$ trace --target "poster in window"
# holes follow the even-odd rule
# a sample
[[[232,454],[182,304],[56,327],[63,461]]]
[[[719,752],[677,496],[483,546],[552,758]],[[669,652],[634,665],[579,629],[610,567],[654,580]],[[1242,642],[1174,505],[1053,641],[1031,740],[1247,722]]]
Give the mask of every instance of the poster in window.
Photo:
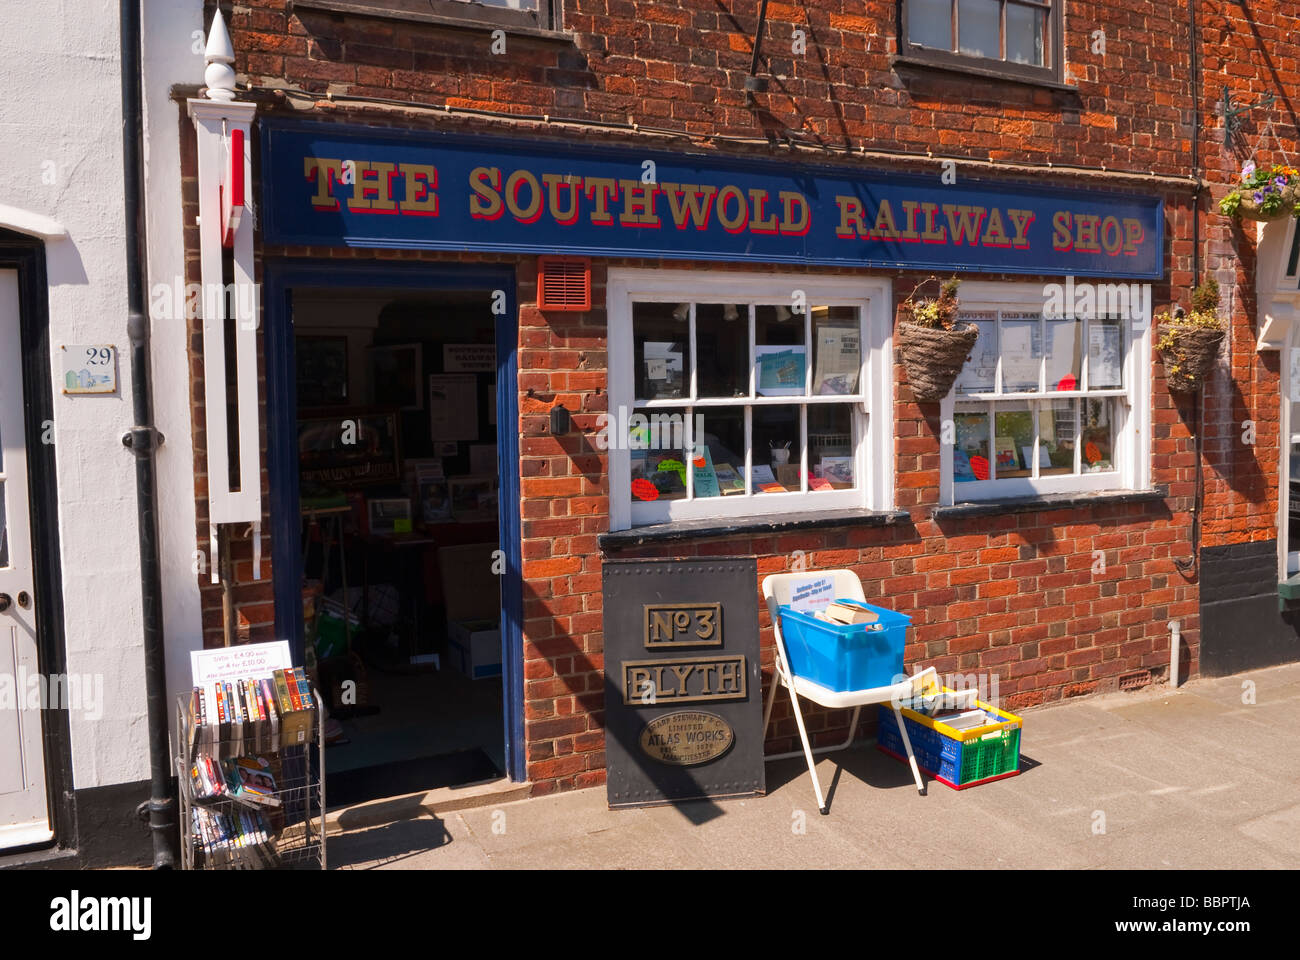
[[[430,435],[433,441],[478,441],[479,435],[477,392],[477,377],[473,374],[445,374],[428,376],[429,391]]]
[[[1003,313],[1001,327],[1002,388],[1004,392],[1025,392],[1038,390],[1042,352],[1040,321],[1039,315],[1028,313]]]
[[[496,370],[496,344],[443,344],[443,371],[447,373],[460,372],[492,372]]]
[[[373,398],[378,405],[406,410],[423,410],[422,377],[422,347],[419,343],[389,346],[376,346],[369,349]]]
[[[336,488],[370,483],[395,482],[400,478],[399,466],[397,415],[392,412],[360,414],[354,411],[344,410],[333,416],[304,418],[298,421],[297,428],[300,482],[304,487],[323,486]]]
[[[672,342],[644,341],[642,348],[646,399],[675,398],[683,395],[684,383],[684,353],[680,343]]]
[[[321,336],[300,336],[295,338],[295,352],[298,407],[305,408],[343,404],[348,400],[348,341],[347,337]]]
[[[1120,388],[1121,383],[1122,329],[1118,322],[1107,322],[1100,321],[1089,324],[1089,389],[1105,389]]]
[[[858,328],[846,326],[822,326],[816,330],[817,344],[813,394],[818,395],[850,395],[856,393],[860,368],[860,332]]]
[[[781,396],[800,395],[804,393],[806,348],[802,346],[781,346],[759,345],[755,347],[758,370],[758,394],[765,396]]]
[[[957,318],[962,322],[975,324],[978,330],[978,337],[968,360],[955,382],[956,395],[990,392],[994,391],[998,357],[996,311],[962,311]]]

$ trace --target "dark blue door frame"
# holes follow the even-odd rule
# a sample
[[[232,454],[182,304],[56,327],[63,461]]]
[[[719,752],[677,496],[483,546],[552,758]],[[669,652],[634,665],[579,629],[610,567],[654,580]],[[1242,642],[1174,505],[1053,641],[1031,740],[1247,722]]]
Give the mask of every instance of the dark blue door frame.
[[[495,322],[497,369],[497,442],[501,471],[499,491],[499,543],[505,554],[505,570],[501,585],[502,669],[506,774],[512,781],[524,781],[522,606],[517,351],[518,336],[514,269],[502,266],[373,263],[364,261],[268,260],[264,272],[265,333],[271,545],[277,635],[288,638],[297,663],[303,662],[302,570],[296,420],[296,378],[291,295],[295,287],[379,287],[430,291],[461,290],[504,291],[504,311]]]

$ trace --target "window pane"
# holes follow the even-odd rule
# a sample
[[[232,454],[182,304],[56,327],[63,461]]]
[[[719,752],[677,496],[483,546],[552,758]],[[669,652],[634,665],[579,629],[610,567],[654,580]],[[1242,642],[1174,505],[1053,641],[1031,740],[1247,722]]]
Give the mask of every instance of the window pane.
[[[755,354],[757,391],[760,396],[781,396],[804,395],[806,390],[806,366],[805,321],[802,315],[795,314],[785,305],[758,305],[755,310],[756,349]]]
[[[1014,62],[1041,66],[1045,65],[1044,54],[1044,41],[1046,12],[1040,8],[1024,6],[1008,2],[1006,9],[1006,59]]]
[[[633,308],[634,370],[635,394],[638,399],[665,399],[685,397],[689,390],[690,359],[689,355],[689,303],[634,303]]]
[[[860,393],[861,388],[859,381],[862,361],[861,350],[861,335],[858,312],[856,307],[837,306],[833,307],[815,307],[811,309],[814,345],[813,395],[848,395]]]
[[[631,466],[630,495],[633,501],[677,500],[686,498],[686,460],[683,449],[686,442],[686,425],[684,412],[680,410],[637,410],[630,419],[628,443]]]
[[[1106,389],[1122,387],[1123,322],[1119,320],[1092,320],[1089,325],[1089,358],[1088,389]]]
[[[999,39],[1000,29],[1000,0],[958,0],[959,53],[995,59],[1001,58]]]
[[[696,304],[696,348],[698,352],[697,386],[699,397],[726,398],[749,395],[749,337],[748,304]]]
[[[1083,327],[1082,320],[1047,320],[1046,390],[1075,391],[1080,388]]]
[[[1115,412],[1117,408],[1118,398],[1087,399],[1084,410],[1085,420],[1082,432],[1083,447],[1082,456],[1082,470],[1087,473],[1115,471],[1114,452]]]
[[[744,494],[745,443],[744,410],[738,407],[725,409],[709,408],[695,410],[696,441],[694,465],[694,497],[699,498]]]
[[[812,405],[808,407],[809,464],[811,472],[809,491],[854,488],[857,479],[854,462],[852,406],[850,405]]]
[[[800,490],[798,469],[801,453],[800,421],[799,408],[795,406],[757,406],[752,408],[753,468],[752,485],[755,493],[775,493]]]
[[[1078,401],[1072,399],[1041,401],[1039,409],[1040,476],[1074,473],[1076,441],[1076,408]],[[1042,450],[1046,450],[1046,463],[1043,455]]]
[[[953,450],[953,477],[955,482],[968,482],[990,479],[989,456],[989,426],[987,404],[959,403],[954,408],[955,438]]]
[[[908,0],[908,38],[910,43],[949,51],[953,50],[952,35],[952,20],[951,16],[952,0]]]
[[[994,464],[996,478],[1031,476],[1035,433],[1033,417],[1029,402],[997,404],[995,415]]]
[[[994,391],[998,355],[996,311],[961,311],[958,318],[964,322],[973,322],[980,332],[969,361],[963,368],[955,383],[957,395]]]
[[[1042,351],[1039,314],[1003,312],[1001,325],[1002,391],[1008,393],[1038,391],[1039,383]]]

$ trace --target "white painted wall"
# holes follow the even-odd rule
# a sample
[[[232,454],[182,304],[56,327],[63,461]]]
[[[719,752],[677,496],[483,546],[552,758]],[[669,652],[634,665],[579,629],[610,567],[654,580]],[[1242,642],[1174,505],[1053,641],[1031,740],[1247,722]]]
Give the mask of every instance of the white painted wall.
[[[66,227],[67,237],[47,241],[52,376],[58,378],[60,345],[106,343],[118,347],[118,393],[107,396],[65,397],[55,388],[53,435],[56,447],[63,600],[68,672],[102,676],[101,715],[75,710],[70,717],[74,784],[78,789],[146,779],[148,766],[140,581],[133,458],[120,441],[132,422],[125,268],[121,138],[119,11],[117,0],[35,0],[0,4],[0,62],[5,64],[6,107],[0,114],[0,167],[6,171],[2,201],[10,209],[49,217]],[[195,532],[184,331],[178,324],[154,324],[155,408],[167,441],[159,461],[164,578],[165,628],[182,653],[169,652],[169,676],[178,676],[174,661],[188,662],[184,644],[199,635],[197,586],[189,570]],[[199,0],[145,0],[148,98],[151,273],[168,277],[181,273],[177,113],[165,100],[168,85],[202,80],[202,56],[191,53],[191,31],[202,26]]]
[[[120,442],[131,421],[123,224],[118,8],[116,0],[39,0],[31,3],[0,3],[0,63],[4,63],[6,107],[0,115],[0,167],[5,170],[5,203],[59,220],[69,232],[65,239],[47,242],[52,377],[58,376],[57,357],[61,344],[109,343],[118,347],[118,393],[107,396],[66,397],[53,390],[67,668],[70,673],[103,676],[102,717],[75,710],[69,718],[76,788],[144,779],[148,774],[139,569],[133,458]]]

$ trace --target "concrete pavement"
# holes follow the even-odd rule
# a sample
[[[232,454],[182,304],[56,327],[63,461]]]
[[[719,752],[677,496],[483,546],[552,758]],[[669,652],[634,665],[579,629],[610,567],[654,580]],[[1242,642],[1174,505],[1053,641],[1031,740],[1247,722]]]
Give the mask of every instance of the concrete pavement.
[[[1070,702],[1024,712],[1021,775],[959,792],[928,779],[927,795],[918,795],[906,766],[868,746],[820,758],[818,769],[832,802],[829,816],[819,816],[806,769],[798,759],[767,765],[767,797],[610,812],[603,788],[423,817],[330,837],[328,857],[332,869],[783,868],[1035,867],[1044,868],[1298,868],[1300,860],[1300,663],[1225,678],[1193,680],[1172,693],[1161,687]]]

